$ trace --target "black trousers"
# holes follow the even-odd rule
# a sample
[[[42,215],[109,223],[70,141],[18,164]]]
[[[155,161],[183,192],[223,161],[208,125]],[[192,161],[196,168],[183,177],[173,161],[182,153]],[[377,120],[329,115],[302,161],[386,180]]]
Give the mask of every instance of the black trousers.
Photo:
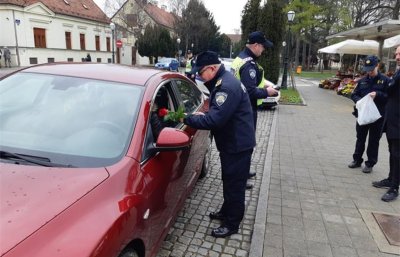
[[[251,161],[251,156],[253,151],[252,149],[243,152],[232,154],[224,152],[220,152],[222,176],[224,201],[220,211],[225,217],[224,223],[223,225],[233,230],[238,229],[244,215],[245,207],[245,200],[246,182],[248,177]]]
[[[383,122],[383,118],[379,118],[376,122],[369,124],[361,126],[356,122],[356,129],[357,137],[355,149],[353,156],[353,160],[359,163],[364,162],[362,157],[365,149],[365,143],[368,134],[367,160],[365,163],[367,166],[372,167],[377,163],[378,159],[379,142],[381,137],[381,133]]]
[[[388,179],[393,183],[393,188],[399,189],[400,179],[400,139],[388,139],[390,157],[389,155],[389,162],[390,166],[389,177]]]

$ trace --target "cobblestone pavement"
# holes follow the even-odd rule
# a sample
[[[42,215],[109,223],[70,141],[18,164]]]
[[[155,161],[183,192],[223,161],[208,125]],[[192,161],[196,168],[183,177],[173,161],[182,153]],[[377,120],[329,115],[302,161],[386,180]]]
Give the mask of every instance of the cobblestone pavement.
[[[269,111],[260,111],[258,115],[257,146],[252,157],[252,161],[251,170],[257,172],[257,177],[248,181],[254,184],[253,190],[246,190],[246,207],[245,216],[240,228],[239,233],[226,238],[215,238],[210,235],[212,228],[218,227],[220,223],[217,221],[211,221],[208,216],[209,212],[217,211],[222,203],[223,199],[222,194],[222,184],[220,170],[219,154],[213,143],[209,174],[205,178],[198,181],[196,186],[187,200],[175,223],[169,232],[157,256],[158,257],[189,257],[193,256],[222,257],[245,257],[249,255],[251,240],[258,200],[269,136],[275,111],[271,110]]]

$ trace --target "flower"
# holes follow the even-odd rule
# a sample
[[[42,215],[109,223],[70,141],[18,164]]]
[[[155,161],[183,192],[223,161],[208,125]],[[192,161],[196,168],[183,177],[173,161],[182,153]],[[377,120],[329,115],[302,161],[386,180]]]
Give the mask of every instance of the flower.
[[[164,117],[169,113],[168,109],[164,108],[160,108],[158,111],[158,116],[160,117]]]
[[[167,115],[164,116],[164,121],[168,121],[170,120],[174,122],[180,122],[181,119],[185,117],[184,109],[181,105],[177,110],[176,112],[170,111],[168,111]]]

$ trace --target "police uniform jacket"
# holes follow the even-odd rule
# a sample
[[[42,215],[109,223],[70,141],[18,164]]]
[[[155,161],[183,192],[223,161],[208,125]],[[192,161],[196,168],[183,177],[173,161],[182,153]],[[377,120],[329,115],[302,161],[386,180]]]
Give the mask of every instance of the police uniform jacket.
[[[392,79],[389,83],[388,90],[388,99],[386,107],[386,110],[384,118],[384,130],[386,131],[386,135],[388,139],[400,139],[400,69],[395,74]]]
[[[359,81],[351,96],[351,98],[355,103],[366,95],[372,92],[376,91],[376,98],[375,96],[374,101],[381,115],[384,116],[385,111],[385,107],[387,100],[387,89],[389,81],[389,78],[379,72],[378,72],[377,76],[373,77],[366,76]]]
[[[204,83],[210,91],[209,110],[205,115],[191,115],[185,118],[184,123],[194,128],[210,130],[214,136],[217,148],[220,152],[237,153],[255,148],[255,136],[252,110],[250,106],[250,101],[246,89],[230,72],[226,71],[222,64],[213,80]]]
[[[239,72],[241,81],[245,86],[247,90],[250,97],[252,107],[255,111],[257,108],[257,99],[261,99],[269,97],[267,91],[262,88],[257,88],[262,79],[263,72],[259,70],[259,69],[255,61],[257,58],[250,49],[246,47],[243,51],[239,53],[238,57],[242,59],[246,59],[246,58],[250,57],[254,60],[247,62],[241,67]]]

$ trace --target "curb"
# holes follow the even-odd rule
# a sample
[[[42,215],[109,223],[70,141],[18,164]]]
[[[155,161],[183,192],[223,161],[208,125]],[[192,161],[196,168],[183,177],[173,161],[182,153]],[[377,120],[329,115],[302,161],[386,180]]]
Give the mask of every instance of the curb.
[[[263,249],[266,227],[267,216],[268,202],[268,198],[270,182],[272,167],[272,156],[274,145],[275,133],[277,121],[278,113],[274,113],[273,121],[271,126],[271,130],[268,141],[267,151],[264,164],[263,176],[262,181],[260,187],[260,191],[258,200],[257,205],[257,209],[255,218],[253,234],[252,235],[250,249],[249,253],[249,257],[259,257],[263,256]]]

